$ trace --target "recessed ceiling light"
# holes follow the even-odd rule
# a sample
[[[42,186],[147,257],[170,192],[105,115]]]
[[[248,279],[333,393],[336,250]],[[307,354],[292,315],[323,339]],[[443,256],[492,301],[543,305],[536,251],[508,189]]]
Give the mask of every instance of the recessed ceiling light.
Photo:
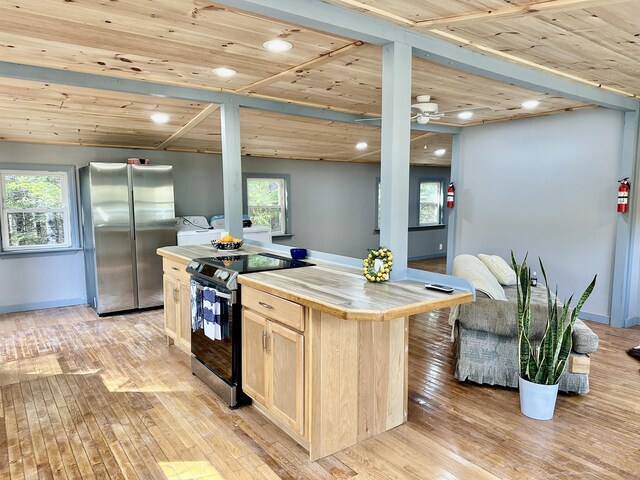
[[[263,43],[263,47],[269,51],[278,53],[283,52],[290,50],[294,46],[290,42],[280,39],[273,39]]]
[[[213,73],[222,78],[229,78],[234,76],[238,73],[234,70],[226,67],[220,67],[212,69]]]
[[[535,100],[529,100],[531,101],[526,101],[521,104],[521,106],[525,109],[532,109],[537,107],[540,103],[539,101]]]
[[[159,112],[157,113],[153,113],[150,117],[151,119],[154,123],[163,124],[168,122],[170,118],[168,114]]]
[[[367,148],[368,146],[367,142],[360,142],[356,144],[356,149],[361,150],[363,150]]]
[[[440,149],[435,150],[434,154],[437,156],[442,156],[446,153],[446,149],[442,148]]]
[[[459,119],[466,120],[470,119],[474,116],[473,112],[469,111],[464,111],[462,112],[461,112],[457,115]]]

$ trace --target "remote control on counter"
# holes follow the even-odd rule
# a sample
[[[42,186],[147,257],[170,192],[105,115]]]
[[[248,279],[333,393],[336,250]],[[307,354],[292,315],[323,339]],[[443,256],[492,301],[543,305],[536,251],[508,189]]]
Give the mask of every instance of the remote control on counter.
[[[425,284],[425,288],[440,291],[446,293],[452,293],[454,290],[454,288],[439,284]]]

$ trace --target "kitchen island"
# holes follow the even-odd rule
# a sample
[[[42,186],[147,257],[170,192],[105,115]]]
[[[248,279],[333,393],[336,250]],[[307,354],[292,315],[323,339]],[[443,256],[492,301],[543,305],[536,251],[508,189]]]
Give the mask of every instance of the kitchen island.
[[[254,401],[254,406],[309,451],[311,460],[316,460],[406,422],[408,395],[408,316],[472,301],[473,293],[456,290],[450,294],[426,290],[421,282],[406,281],[375,284],[368,282],[357,269],[320,263],[318,266],[241,275],[238,280],[242,287],[242,388]],[[157,250],[169,268],[184,265],[195,256],[214,256],[214,251],[206,246],[167,247]],[[266,249],[245,246],[245,253],[258,253]]]

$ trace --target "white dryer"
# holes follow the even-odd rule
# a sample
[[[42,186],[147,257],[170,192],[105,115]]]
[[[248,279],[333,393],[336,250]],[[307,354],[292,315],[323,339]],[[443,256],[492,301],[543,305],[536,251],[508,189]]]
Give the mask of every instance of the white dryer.
[[[223,229],[211,229],[207,220],[204,216],[184,216],[182,217],[176,217],[177,243],[178,246],[190,245],[207,244],[212,240],[220,239]],[[243,227],[243,238],[247,240],[251,240],[268,243],[273,242],[270,227],[261,226]]]

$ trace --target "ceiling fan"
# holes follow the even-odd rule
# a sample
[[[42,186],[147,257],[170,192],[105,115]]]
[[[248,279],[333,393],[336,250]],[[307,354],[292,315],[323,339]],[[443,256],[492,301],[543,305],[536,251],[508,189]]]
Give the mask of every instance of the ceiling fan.
[[[444,111],[441,112],[437,109],[439,108],[437,103],[431,102],[431,95],[417,95],[416,98],[417,103],[411,104],[411,121],[414,121],[420,124],[426,124],[432,119],[439,119],[445,117],[457,116],[459,119],[466,120],[471,119],[476,112],[490,111],[494,111],[493,108],[486,106],[452,110]]]
[[[445,117],[456,116],[462,120],[469,120],[476,112],[490,111],[494,111],[493,107],[486,106],[452,110],[440,112],[438,104],[431,101],[431,95],[416,95],[416,103],[411,105],[411,121],[421,124],[426,124],[432,119],[439,119]],[[360,119],[355,121],[379,121],[381,118],[369,118],[367,119]]]

